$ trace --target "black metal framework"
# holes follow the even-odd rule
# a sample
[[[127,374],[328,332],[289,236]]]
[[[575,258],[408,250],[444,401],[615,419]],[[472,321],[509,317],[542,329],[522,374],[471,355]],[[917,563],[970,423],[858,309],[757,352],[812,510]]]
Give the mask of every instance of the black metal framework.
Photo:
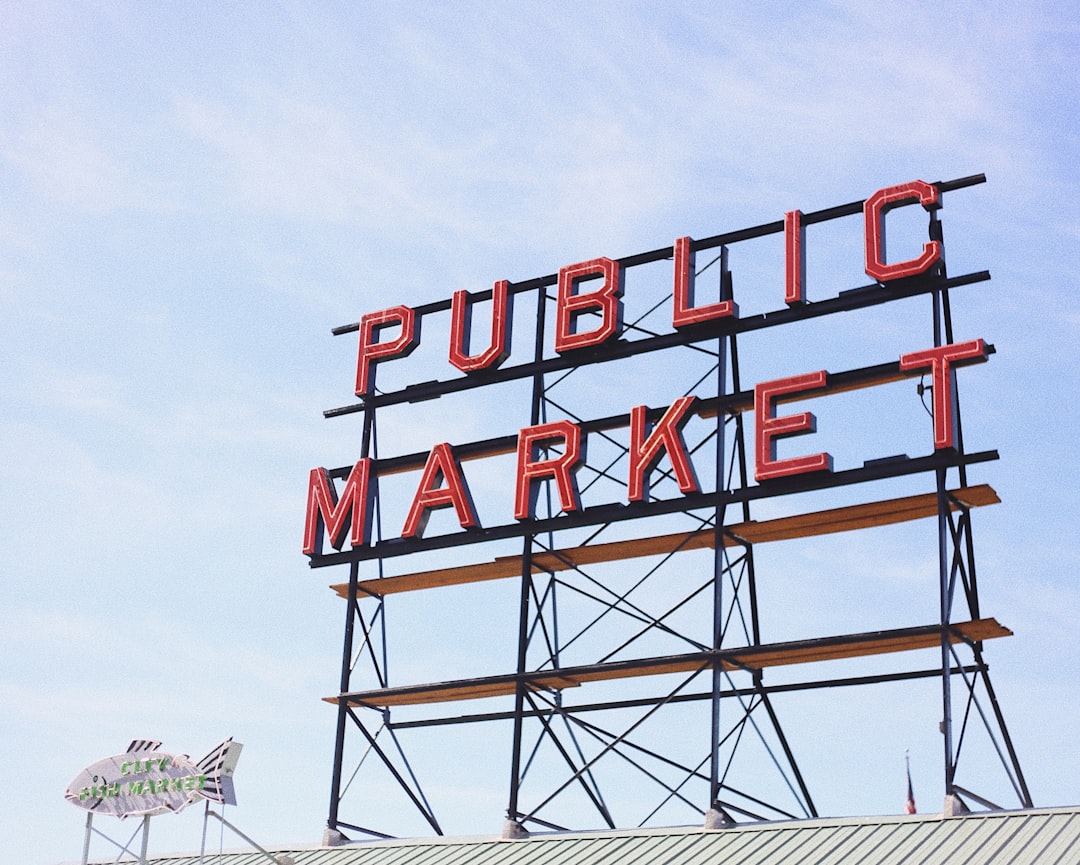
[[[328,826],[332,831],[386,837],[396,832],[367,825],[371,803],[354,787],[374,763],[430,832],[444,831],[405,741],[418,730],[440,730],[447,747],[461,724],[494,726],[504,750],[491,756],[508,772],[507,832],[684,823],[691,814],[715,827],[740,820],[807,818],[818,813],[776,703],[780,694],[939,677],[942,689],[945,793],[962,805],[999,806],[958,783],[961,751],[979,727],[991,742],[1021,806],[1032,803],[983,658],[983,640],[1008,632],[980,615],[970,511],[997,498],[968,484],[968,467],[997,458],[995,451],[965,452],[957,414],[958,446],[923,456],[874,459],[836,471],[755,484],[744,418],[754,401],[740,356],[740,342],[829,317],[930,298],[933,346],[953,342],[950,290],[989,279],[984,271],[949,278],[942,262],[929,273],[887,285],[865,285],[828,298],[670,332],[662,270],[673,251],[670,247],[619,260],[629,275],[636,267],[652,275],[626,287],[641,299],[617,341],[558,356],[549,349],[555,275],[510,286],[520,315],[536,333],[531,352],[494,371],[378,391],[359,403],[326,412],[327,417],[363,413],[362,457],[371,457],[380,482],[420,470],[427,453],[381,456],[376,418],[393,409],[446,417],[443,404],[483,388],[508,387],[529,405],[502,436],[454,445],[461,460],[512,453],[518,427],[565,418],[579,425],[589,441],[589,458],[577,477],[584,508],[563,514],[548,488],[533,519],[403,540],[384,530],[389,510],[377,499],[375,536],[369,546],[313,556],[311,566],[349,565],[349,583],[336,587],[346,604],[334,761]],[[764,638],[755,553],[759,544],[937,516],[939,619],[930,625],[776,642]],[[514,644],[492,648],[505,659],[496,669],[448,680],[434,664],[430,683],[392,682],[388,665],[396,650],[386,625],[397,594],[508,579],[518,580]],[[702,492],[681,493],[666,462],[655,468],[647,501],[625,504],[626,413],[594,417],[618,382],[674,398],[690,394],[699,397],[684,437],[702,482]],[[699,284],[713,274],[717,300],[736,297],[730,254],[741,244],[781,234],[782,221],[693,242],[695,252],[714,255],[698,272]],[[940,647],[940,664],[904,665],[909,654],[889,654],[889,668],[773,678],[771,670],[900,652],[929,651]],[[829,392],[840,393],[906,380],[896,360],[829,373]],[[831,507],[857,490],[881,486],[924,494]],[[810,500],[814,509],[755,523],[752,507]],[[806,227],[860,214],[862,201],[802,216]],[[448,603],[440,614],[486,626],[484,611]],[[449,301],[416,308],[418,319],[438,321]],[[981,175],[935,185],[945,193],[983,182]],[[929,213],[929,237],[943,241],[937,209]],[[532,297],[536,306],[525,314],[520,300]],[[341,481],[349,468],[329,473]],[[404,573],[414,559],[422,569]]]

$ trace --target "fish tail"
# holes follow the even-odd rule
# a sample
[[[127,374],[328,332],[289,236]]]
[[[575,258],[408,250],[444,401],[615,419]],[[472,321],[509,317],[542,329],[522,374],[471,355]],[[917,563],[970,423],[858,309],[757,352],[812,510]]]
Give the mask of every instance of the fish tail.
[[[232,776],[243,745],[233,741],[230,736],[197,763],[197,767],[200,773],[206,776],[204,787],[199,791],[201,795],[210,800],[229,805],[236,805]]]

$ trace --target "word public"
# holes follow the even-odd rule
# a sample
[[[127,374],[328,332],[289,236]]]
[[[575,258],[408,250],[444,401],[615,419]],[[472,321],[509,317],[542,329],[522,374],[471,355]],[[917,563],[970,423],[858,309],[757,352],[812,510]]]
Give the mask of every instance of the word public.
[[[563,354],[599,345],[620,336],[622,320],[623,271],[618,261],[602,257],[562,267],[558,274],[554,351]],[[885,263],[885,213],[896,207],[916,201],[928,210],[940,206],[937,187],[919,180],[879,190],[864,203],[865,272],[882,283],[926,273],[942,259],[941,243],[936,240],[926,241],[918,257],[894,263]],[[409,355],[420,342],[418,320],[412,307],[400,305],[362,316],[359,326],[360,333],[355,392],[361,398],[374,390],[375,363]],[[509,355],[511,305],[508,280],[499,280],[493,285],[491,337],[488,347],[478,353],[468,354],[471,309],[466,290],[455,292],[451,301],[451,322],[448,361],[461,372],[474,373],[499,366]],[[673,244],[674,271],[672,325],[678,331],[738,315],[737,305],[731,299],[694,306],[694,256],[691,237],[680,237]],[[784,214],[785,301],[790,307],[805,303],[804,272],[804,233],[801,210]],[[602,278],[601,287],[587,292],[580,291],[582,283]],[[581,327],[585,316],[592,320],[599,314],[600,323],[586,330]],[[399,331],[392,338],[382,339],[383,333],[396,327]]]
[[[621,335],[623,276],[619,261],[597,258],[560,268],[556,301],[555,352],[565,353],[599,345]],[[832,457],[824,452],[778,459],[775,446],[779,439],[816,432],[816,419],[809,411],[777,416],[777,403],[828,393],[828,372],[820,370],[757,384],[754,389],[754,478],[760,482],[807,473],[832,471]],[[522,428],[517,435],[514,516],[519,521],[532,519],[540,482],[553,481],[564,513],[582,508],[574,477],[585,461],[586,441],[580,427],[567,419]],[[369,545],[376,484],[370,457],[355,462],[339,494],[325,467],[310,470],[302,552],[310,556],[321,555],[324,536],[339,551],[347,538],[353,548]],[[627,502],[647,499],[649,475],[666,454],[683,495],[701,491],[682,433],[697,398],[688,396],[675,400],[650,427],[646,405],[631,408],[627,479]],[[943,253],[939,240],[927,241],[917,257],[894,263],[885,263],[885,214],[894,207],[916,202],[928,210],[938,206],[938,188],[919,180],[878,190],[864,204],[865,273],[882,284],[926,273],[939,265]],[[452,507],[461,528],[468,530],[480,525],[465,475],[450,443],[437,443],[429,453],[400,535],[403,539],[422,536],[432,510]],[[987,360],[988,350],[982,338],[901,354],[898,367],[902,373],[932,375],[934,449],[954,447],[953,367]],[[374,364],[408,355],[420,341],[415,311],[403,304],[361,317],[355,393],[362,397],[374,391]],[[480,353],[468,354],[470,314],[467,293],[461,290],[452,296],[448,362],[466,374],[498,366],[509,355],[510,305],[508,281],[496,281],[492,294],[492,325],[489,345]],[[693,298],[694,263],[691,238],[682,236],[673,243],[673,328],[680,330],[739,315],[732,299],[694,306]],[[796,210],[784,214],[785,301],[789,306],[805,303],[802,213]],[[581,283],[602,280],[599,288],[582,292]],[[383,340],[384,331],[396,327],[398,334]]]

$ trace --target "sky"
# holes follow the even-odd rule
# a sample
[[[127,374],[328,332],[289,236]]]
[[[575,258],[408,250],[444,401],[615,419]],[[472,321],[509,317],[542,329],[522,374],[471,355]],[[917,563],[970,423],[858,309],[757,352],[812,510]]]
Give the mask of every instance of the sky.
[[[1016,634],[987,646],[995,686],[1036,806],[1080,804],[1075,738],[1080,490],[1075,441],[1079,317],[1071,301],[1080,235],[1079,25],[1070,4],[1046,2],[720,4],[572,3],[69,3],[11,1],[0,12],[0,572],[0,735],[10,784],[2,824],[7,858],[44,864],[79,858],[85,817],[62,798],[81,769],[143,737],[162,740],[166,750],[200,756],[228,735],[244,743],[231,821],[263,845],[318,843],[327,816],[335,711],[320,699],[337,690],[344,605],[326,586],[348,578],[343,569],[310,570],[300,548],[309,469],[352,464],[359,454],[359,415],[324,420],[322,410],[354,402],[356,340],[330,331],[386,306],[441,301],[457,290],[547,275],[572,262],[657,249],[686,234],[699,238],[861,199],[885,185],[986,174],[988,183],[949,195],[942,213],[964,271],[990,270],[993,281],[964,293],[962,338],[985,337],[997,354],[963,376],[966,431],[1002,458],[978,470],[1003,501],[975,514],[982,606]],[[831,814],[901,811],[905,747],[922,810],[939,810],[942,784],[937,734],[887,725],[878,766],[857,748],[832,763],[821,756],[822,729],[796,727],[822,810]],[[894,598],[926,587],[895,566],[861,577],[855,549],[820,566],[851,592],[853,618],[874,624]],[[474,789],[449,791],[452,834],[499,832],[506,785]],[[436,645],[421,618],[406,622],[408,672],[439,680],[442,657],[483,647]],[[152,851],[197,850],[203,823],[195,810],[153,821]],[[767,617],[830,624],[826,611],[775,586],[763,588]],[[441,439],[430,414],[395,426],[391,453],[421,451]],[[511,433],[522,425],[491,403],[470,416],[472,437]],[[892,708],[902,721],[937,727],[933,692]],[[444,604],[488,604],[484,593],[447,595]],[[852,742],[874,726],[846,717]],[[438,377],[417,363],[414,381]]]

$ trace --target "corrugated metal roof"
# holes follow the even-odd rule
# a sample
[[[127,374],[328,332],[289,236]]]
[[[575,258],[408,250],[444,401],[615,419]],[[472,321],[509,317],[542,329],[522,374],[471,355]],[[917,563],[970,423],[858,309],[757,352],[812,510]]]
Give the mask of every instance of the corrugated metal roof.
[[[653,862],[668,865],[820,865],[851,863],[866,865],[980,865],[995,863],[1024,865],[1080,865],[1080,808],[983,813],[944,818],[939,815],[877,818],[845,818],[740,826],[711,831],[695,828],[543,835],[514,841],[495,838],[427,839],[361,842],[338,847],[280,848],[272,851],[275,856],[288,856],[295,865],[648,865]],[[203,865],[269,865],[267,858],[257,851],[207,853]],[[152,857],[151,865],[199,865],[199,855]]]

